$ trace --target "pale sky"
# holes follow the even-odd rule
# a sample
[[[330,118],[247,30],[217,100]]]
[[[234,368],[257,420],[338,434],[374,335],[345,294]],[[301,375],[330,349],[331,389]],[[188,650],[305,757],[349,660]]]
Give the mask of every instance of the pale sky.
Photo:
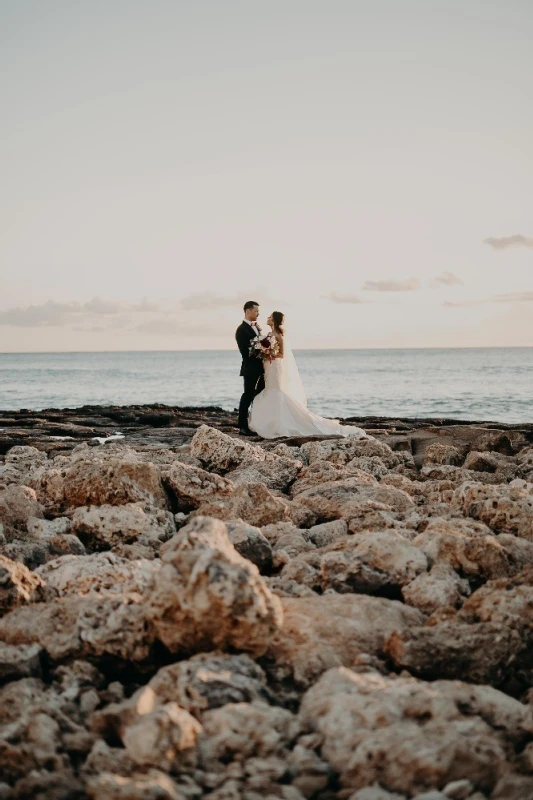
[[[533,2],[527,0],[141,0],[0,0],[0,352],[62,350],[226,349],[235,347],[233,336],[245,300],[259,300],[263,322],[272,309],[284,310],[295,347],[533,346]]]

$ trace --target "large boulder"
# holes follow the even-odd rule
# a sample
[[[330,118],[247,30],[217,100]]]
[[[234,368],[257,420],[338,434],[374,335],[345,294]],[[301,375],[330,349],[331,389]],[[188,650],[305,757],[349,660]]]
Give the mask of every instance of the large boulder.
[[[191,442],[191,455],[199,459],[208,470],[227,474],[236,485],[262,483],[269,488],[283,490],[295,479],[302,466],[302,462],[291,457],[270,452],[260,447],[230,436],[203,424],[197,431]]]
[[[196,517],[171,540],[162,555],[163,566],[153,590],[146,601],[146,608],[157,636],[171,651],[190,653],[208,650],[234,648],[257,655],[266,650],[272,638],[280,629],[283,619],[281,603],[268,589],[256,566],[238,554],[228,538],[226,527],[221,521],[210,518]]]
[[[72,532],[91,550],[104,550],[124,544],[138,543],[157,547],[173,536],[176,530],[172,514],[162,509],[152,509],[146,512],[139,503],[129,503],[124,505],[83,506],[76,509],[72,516]]]
[[[448,606],[455,607],[460,606],[465,599],[470,593],[470,587],[468,581],[460,577],[454,569],[446,563],[441,563],[432,567],[431,571],[422,573],[402,588],[402,596],[408,605],[415,607],[428,614],[432,613],[439,608]]]
[[[29,518],[43,518],[43,508],[37,499],[35,491],[31,487],[20,485],[10,485],[0,493],[0,520],[8,530],[12,529],[25,531]]]
[[[106,448],[85,448],[69,457],[58,457],[42,468],[34,472],[31,482],[39,501],[44,505],[47,512],[53,515],[60,515],[70,513],[80,506],[124,505],[130,503],[139,503],[145,508],[167,508],[167,500],[163,487],[159,468],[150,462],[142,461],[131,448],[123,448],[122,452],[106,451]]]
[[[223,496],[217,495],[205,501],[192,515],[208,516],[227,521],[238,519],[258,527],[266,526],[277,522],[289,520],[289,502],[283,498],[273,495],[263,483],[239,485],[230,496]]]
[[[377,483],[373,476],[356,466],[352,466],[352,462],[347,465],[341,465],[335,464],[329,461],[315,461],[310,465],[303,468],[294,484],[291,486],[290,495],[294,497],[311,488],[324,484],[349,478],[353,478],[357,479],[359,483],[373,485]]]
[[[41,577],[28,569],[24,564],[13,561],[0,554],[0,616],[14,608],[31,602],[32,595],[42,593],[45,584]]]
[[[343,480],[328,482],[301,492],[295,498],[291,504],[291,515],[296,524],[306,528],[318,523],[338,519],[345,519],[349,526],[352,519],[357,519],[361,513],[361,508],[366,503],[379,503],[378,510],[400,511],[404,512],[413,507],[413,500],[407,493],[400,489],[384,485],[371,483],[366,480],[362,482],[358,477],[352,477]]]
[[[508,485],[488,486],[481,483],[469,482],[464,483],[455,491],[452,503],[454,507],[460,509],[464,515],[480,520],[485,523],[494,531],[498,533],[510,533],[524,538],[533,542],[533,485],[517,479]]]
[[[395,531],[381,531],[383,532],[362,533],[349,537],[336,545],[321,558],[322,585],[325,589],[332,588],[339,592],[362,592],[368,594],[399,589],[414,580],[416,576],[427,571],[428,565],[426,557],[419,548],[415,547],[404,537]]]
[[[429,684],[412,678],[385,677],[375,673],[356,673],[342,668],[329,670],[304,696],[300,712],[302,723],[310,726],[323,736],[323,756],[340,776],[341,787],[358,789],[378,782],[385,790],[414,796],[419,792],[443,788],[453,781],[468,779],[479,789],[488,793],[507,770],[508,754],[520,749],[533,733],[532,709],[489,687],[473,686],[459,682],[438,681]]]
[[[205,502],[217,496],[230,496],[234,490],[234,483],[221,476],[175,460],[171,466],[163,471],[164,484],[174,499],[180,511],[187,512],[198,508]]]
[[[226,527],[229,539],[239,554],[256,565],[261,572],[271,569],[273,553],[271,544],[263,534],[260,529],[241,520],[234,520],[226,523]]]
[[[293,679],[299,686],[308,687],[326,670],[335,666],[352,666],[365,659],[379,657],[384,642],[394,631],[407,629],[424,624],[425,618],[421,612],[398,601],[363,595],[349,595],[327,594],[322,596],[290,597],[282,599],[284,618],[283,627],[270,645],[267,656],[270,670],[278,680]]]
[[[83,595],[94,592],[105,594],[111,593],[136,592],[144,595],[150,587],[161,567],[161,561],[144,559],[128,560],[107,552],[84,556],[68,555],[56,559],[37,569],[34,575],[42,580],[46,587],[40,593],[47,600],[70,595]]]

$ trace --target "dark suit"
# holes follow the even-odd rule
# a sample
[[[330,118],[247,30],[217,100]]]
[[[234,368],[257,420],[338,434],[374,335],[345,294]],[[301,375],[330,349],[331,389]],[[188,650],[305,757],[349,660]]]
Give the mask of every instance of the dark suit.
[[[244,379],[244,392],[241,398],[239,406],[239,429],[248,429],[248,414],[250,406],[255,396],[264,389],[265,385],[264,380],[264,370],[262,360],[256,356],[251,356],[249,350],[251,341],[255,338],[256,334],[251,326],[247,322],[243,321],[236,331],[235,337],[242,357],[242,362],[240,374]]]

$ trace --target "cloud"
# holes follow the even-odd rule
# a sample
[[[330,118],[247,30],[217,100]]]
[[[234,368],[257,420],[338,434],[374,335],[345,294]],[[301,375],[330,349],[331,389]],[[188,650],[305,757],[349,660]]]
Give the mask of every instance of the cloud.
[[[431,288],[437,288],[441,286],[463,285],[463,280],[450,271],[445,271],[431,280],[430,285]]]
[[[518,292],[507,293],[495,296],[494,299],[497,302],[533,302],[533,291],[524,291]]]
[[[67,303],[58,303],[52,300],[38,305],[31,305],[23,308],[17,307],[0,311],[0,325],[6,325],[18,327],[44,327],[65,326],[74,324],[78,327],[83,322],[96,324],[96,321],[108,319],[108,325],[115,327],[125,327],[128,321],[123,316],[141,313],[151,313],[161,311],[157,305],[144,300],[139,305],[129,305],[106,301],[99,297],[95,297],[84,303],[71,302]]]
[[[402,281],[385,280],[379,281],[366,281],[363,285],[361,290],[365,291],[392,292],[411,291],[419,290],[421,284],[417,278],[412,278]]]
[[[210,291],[192,294],[185,297],[181,300],[180,305],[181,309],[185,311],[198,311],[215,310],[225,308],[234,308],[240,313],[245,302],[249,300],[255,300],[262,306],[268,303],[274,305],[277,301],[263,288],[257,287],[248,293],[243,291],[232,295],[225,295]]]
[[[328,295],[328,299],[335,303],[340,304],[360,304],[364,302],[357,295],[348,293],[342,293],[332,292]]]
[[[533,237],[527,237],[521,234],[515,234],[507,237],[490,237],[484,240],[484,243],[487,244],[494,249],[499,250],[516,247],[524,247],[533,249]]]

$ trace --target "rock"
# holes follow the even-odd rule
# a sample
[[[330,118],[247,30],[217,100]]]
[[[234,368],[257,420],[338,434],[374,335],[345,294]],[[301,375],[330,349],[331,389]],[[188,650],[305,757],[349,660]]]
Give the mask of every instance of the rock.
[[[330,595],[296,598],[283,598],[284,621],[283,628],[270,645],[267,655],[269,671],[280,681],[291,677],[299,686],[308,687],[325,671],[335,666],[354,666],[364,654],[375,656],[380,654],[384,642],[394,631],[403,630],[423,624],[425,617],[422,613],[397,601],[362,595]]]
[[[47,463],[48,457],[46,453],[32,446],[16,446],[9,449],[5,456],[5,464],[17,471],[17,482],[24,483],[30,477],[34,470]]]
[[[467,516],[480,520],[486,524],[494,531],[500,533],[510,533],[533,542],[533,486],[520,484],[504,486],[487,486],[479,483],[467,482],[460,486],[454,493],[452,504]]]
[[[26,604],[30,601],[31,597],[34,592],[38,595],[44,588],[44,583],[42,579],[21,563],[13,561],[0,554],[0,615],[4,614],[8,611],[18,606]]]
[[[404,462],[404,458],[400,453],[396,453],[386,444],[374,438],[364,439],[354,439],[349,437],[344,439],[330,439],[319,441],[309,441],[301,446],[301,452],[307,463],[311,464],[316,461],[331,461],[337,464],[346,464],[355,458],[367,456],[378,456],[390,468]]]
[[[426,465],[436,464],[441,465],[453,465],[457,466],[462,463],[463,458],[459,450],[454,445],[448,445],[437,442],[432,442],[424,448],[423,459],[423,464]]]
[[[533,797],[533,777],[510,773],[502,776],[496,786],[492,795],[493,800],[526,800]]]
[[[186,796],[179,789],[177,784],[164,772],[152,769],[145,772],[134,773],[128,777],[119,774],[104,772],[89,779],[87,786],[88,796],[94,800],[150,800],[186,800]]]
[[[172,652],[193,653],[204,650],[235,648],[258,655],[265,651],[271,639],[281,627],[283,616],[279,599],[270,593],[256,566],[240,556],[229,540],[225,525],[220,521],[208,518],[196,517],[172,539],[162,556],[163,565],[154,588],[146,602],[147,611],[157,635]]]
[[[274,496],[262,483],[239,485],[230,497],[213,497],[212,501],[207,501],[192,515],[209,516],[228,521],[239,519],[256,526],[261,527],[280,521],[289,520],[289,504],[284,499]]]
[[[461,678],[477,683],[486,683],[496,686],[501,685],[522,647],[520,637],[515,630],[503,629],[497,625],[487,623],[471,624],[452,619],[443,621],[435,625],[424,627],[413,626],[408,630],[396,631],[384,642],[383,651],[397,668],[406,669],[416,676],[431,680],[440,677],[452,679]]]
[[[203,716],[203,734],[199,743],[202,762],[207,770],[214,771],[221,762],[226,764],[232,761],[245,761],[251,758],[266,758],[270,756],[287,757],[289,748],[300,731],[300,726],[296,717],[285,709],[269,706],[259,702],[251,703],[230,703],[220,708],[208,711]]]
[[[71,530],[71,520],[67,517],[61,517],[51,520],[43,519],[35,517],[30,517],[27,521],[27,530],[30,535],[36,538],[47,540],[54,537],[69,534]]]
[[[368,501],[380,503],[384,509],[404,511],[413,506],[413,502],[410,496],[401,490],[379,484],[361,484],[358,478],[349,478],[344,480],[327,483],[301,492],[291,503],[291,516],[296,524],[305,527],[310,527],[318,523],[338,519],[345,519],[350,527],[351,518],[357,518],[360,513],[362,504]]]
[[[240,520],[226,522],[227,532],[229,539],[239,554],[256,565],[261,572],[271,569],[272,564],[272,548],[269,542],[259,529]]]
[[[188,512],[198,508],[205,502],[217,496],[230,496],[234,490],[234,484],[222,476],[175,461],[168,469],[163,471],[164,484],[175,500],[180,511]]]
[[[414,580],[419,573],[425,573],[428,566],[426,557],[419,548],[413,546],[401,535],[393,531],[362,533],[344,540],[340,544],[334,545],[335,549],[328,552],[321,559],[322,584],[325,589],[332,588],[339,592],[362,592],[370,594],[385,590],[397,590]]]
[[[290,488],[290,494],[293,498],[305,491],[309,489],[323,484],[351,478],[357,479],[359,483],[374,485],[377,483],[373,477],[356,466],[351,467],[347,465],[343,466],[332,463],[329,461],[314,461],[311,465],[302,469],[297,479]]]
[[[37,569],[34,574],[41,578],[44,587],[40,595],[47,600],[70,595],[85,595],[92,592],[118,594],[136,592],[142,595],[146,593],[159,572],[161,565],[160,561],[141,559],[134,561],[124,559],[112,553],[100,553],[87,556],[66,556],[56,559]]]
[[[159,469],[151,463],[140,460],[135,452],[129,448],[123,447],[120,455],[101,447],[84,449],[68,458],[60,457],[55,459],[47,466],[35,472],[31,482],[38,499],[44,506],[47,512],[58,516],[70,513],[80,506],[125,505],[131,503],[139,503],[144,508],[167,508],[167,499],[163,488]]]
[[[159,703],[176,702],[200,720],[206,711],[224,706],[229,703],[249,703],[253,701],[269,701],[273,698],[266,685],[266,678],[262,669],[246,654],[230,655],[213,653],[194,656],[190,659],[161,668],[148,684]]]
[[[310,528],[308,532],[309,541],[319,548],[327,546],[340,539],[344,538],[348,532],[348,527],[345,520],[340,519],[316,525]]]
[[[331,669],[307,692],[302,701],[300,714],[303,725],[309,725],[324,737],[323,755],[339,774],[342,786],[358,789],[378,781],[385,790],[412,796],[418,792],[441,788],[453,781],[467,779],[483,790],[489,792],[506,769],[506,749],[512,746],[516,731],[520,731],[518,739],[526,737],[531,726],[531,713],[521,703],[487,687],[477,687],[459,682],[438,681],[430,684],[411,678],[387,678],[374,673],[357,674],[347,669]],[[503,729],[499,726],[500,720],[505,720]]]
[[[191,454],[200,460],[208,470],[223,473],[231,472],[230,478],[237,485],[261,483],[272,489],[285,489],[291,481],[295,479],[302,466],[301,462],[289,457],[281,456],[249,443],[229,436],[213,428],[203,425],[198,429],[191,442]]]
[[[29,487],[25,486],[10,485],[0,493],[0,519],[7,528],[26,530],[26,525],[29,518],[38,517],[43,517],[43,508],[37,500],[35,491]]]
[[[36,644],[30,645],[9,645],[0,641],[0,683],[17,680],[27,677],[40,677],[42,672],[41,657],[44,652],[40,646]]]
[[[443,792],[444,796],[453,800],[466,800],[474,792],[474,787],[471,781],[467,779],[462,779],[460,780],[452,781],[444,787]]]
[[[468,599],[460,613],[460,618],[471,622],[490,623],[504,631],[510,630],[517,631],[521,637],[525,637],[524,646],[533,646],[533,568],[529,567],[511,578],[490,581],[480,588]]]
[[[48,603],[41,603],[13,610],[0,620],[0,636],[9,644],[24,644],[39,643],[52,659],[59,660],[70,658],[100,658],[106,656],[133,662],[147,660],[155,636],[147,624],[141,596],[137,594],[111,594],[99,595],[94,593],[83,596],[67,596]]]
[[[429,572],[420,574],[408,584],[403,586],[402,593],[405,602],[409,605],[417,608],[427,614],[431,614],[437,609],[445,606],[458,607],[470,593],[470,587],[468,581],[459,577],[453,568],[445,563],[437,563]]]
[[[180,772],[190,770],[195,766],[197,758],[197,738],[203,726],[187,711],[179,707],[177,703],[171,702],[157,707],[151,712],[141,716],[134,723],[126,726],[123,735],[123,743],[128,754],[135,763],[142,767],[156,767],[166,771]]]
[[[377,783],[372,786],[366,787],[355,792],[356,793],[351,794],[348,800],[406,800],[405,795],[400,795],[396,793],[391,793],[381,788]]]
[[[470,451],[465,459],[464,468],[475,471],[495,473],[498,469],[499,463],[498,459],[490,453],[485,452],[485,453],[474,451]]]
[[[119,545],[137,543],[148,546],[159,545],[175,534],[175,527],[172,514],[164,510],[154,510],[147,513],[139,504],[127,504],[120,506],[105,504],[100,506],[84,507],[77,508],[74,512],[72,518],[72,530],[89,549],[107,549]]]
[[[455,520],[443,520],[438,518],[429,522],[425,531],[414,538],[412,544],[424,552],[430,565],[441,564],[448,564],[455,570],[473,580],[484,580],[516,574],[530,561],[524,547],[521,551],[514,543],[491,534],[486,535],[483,530],[469,529]]]

